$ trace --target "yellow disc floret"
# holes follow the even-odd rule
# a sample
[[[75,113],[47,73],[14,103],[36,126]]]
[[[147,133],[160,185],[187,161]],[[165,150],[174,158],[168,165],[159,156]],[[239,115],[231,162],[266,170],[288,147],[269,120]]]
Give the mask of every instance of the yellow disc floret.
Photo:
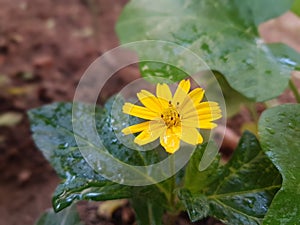
[[[165,124],[168,128],[172,128],[171,127],[180,125],[180,115],[177,110],[169,100],[169,104],[168,108],[164,109],[162,112],[161,117],[163,120]]]

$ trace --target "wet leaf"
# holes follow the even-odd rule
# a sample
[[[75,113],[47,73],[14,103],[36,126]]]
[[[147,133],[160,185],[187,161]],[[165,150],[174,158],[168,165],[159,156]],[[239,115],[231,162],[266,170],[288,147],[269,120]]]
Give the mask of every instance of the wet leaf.
[[[76,209],[76,205],[71,205],[73,206],[69,208],[62,211],[58,213],[56,213],[51,209],[48,210],[44,213],[41,216],[35,224],[36,225],[83,225],[83,224],[80,220],[78,213]]]
[[[159,201],[144,201],[143,199],[133,198],[131,202],[132,207],[135,209],[135,212],[137,216],[137,220],[138,224],[143,225],[162,225],[162,217],[164,213],[164,208],[160,206],[161,202]]]
[[[87,199],[98,200],[103,200],[119,198],[125,198],[131,196],[129,188],[112,182],[95,172],[91,166],[86,162],[78,148],[74,135],[72,124],[72,109],[73,105],[70,103],[56,103],[28,111],[31,124],[31,128],[33,133],[33,138],[38,148],[42,151],[44,155],[54,168],[59,176],[65,180],[57,187],[53,199],[54,210],[58,211],[70,205],[73,201]],[[97,107],[97,114],[101,118],[103,115],[103,110]],[[82,110],[90,106],[84,105],[80,105]]]
[[[239,145],[235,151],[231,159],[226,165],[217,167],[216,160],[206,171],[200,172],[195,170],[201,157],[201,151],[195,154],[188,166],[187,179],[191,180],[185,182],[185,188],[179,192],[179,196],[186,208],[192,221],[196,221],[207,216],[212,216],[217,218],[229,225],[256,225],[261,223],[276,192],[281,186],[281,176],[275,167],[262,151],[258,141],[253,134],[246,132],[241,139]]]
[[[282,187],[275,197],[263,223],[263,224],[284,225],[298,224],[300,220],[300,195],[299,191],[300,183],[300,135],[300,104],[289,104],[287,105],[283,105],[266,110],[262,115],[259,124],[259,135],[261,139],[262,148],[278,169],[282,175],[283,179]]]
[[[252,102],[244,96],[232,88],[231,87],[223,75],[216,71],[214,71],[215,78],[216,78],[221,88],[223,96],[224,96],[226,108],[226,113],[227,117],[230,117],[234,115],[239,112],[242,105],[250,105]],[[214,91],[215,85],[210,86],[208,85],[206,89],[208,89],[213,96],[214,93],[218,93],[218,89]]]
[[[291,48],[285,45],[279,44],[270,44],[268,45],[270,50],[274,55],[279,63],[281,63],[282,66],[288,69],[289,68],[291,68],[295,70],[300,70],[300,63],[299,65],[300,59],[300,55],[299,53],[295,51],[291,51]]]
[[[109,180],[94,170],[82,155],[75,137],[79,137],[84,141],[85,147],[88,146],[91,154],[87,157],[92,157],[98,162],[101,162],[107,158],[98,158],[97,151],[101,151],[104,156],[109,155],[113,155],[114,159],[134,165],[146,165],[159,159],[157,155],[158,150],[142,152],[133,150],[118,142],[116,135],[121,130],[116,127],[121,125],[120,121],[127,121],[122,118],[125,114],[121,113],[121,108],[123,104],[123,100],[119,99],[113,99],[106,104],[105,108],[96,107],[95,109],[90,105],[78,103],[73,104],[69,103],[56,103],[31,110],[28,113],[33,134],[33,138],[37,146],[54,168],[63,181],[57,188],[54,194],[53,201],[54,208],[57,212],[68,206],[73,202],[79,200],[93,200],[97,201],[124,198],[138,197],[146,199],[153,198],[152,193],[160,193],[160,188],[155,185],[144,187],[132,187],[113,182]],[[97,131],[102,140],[102,144],[97,143],[97,137],[90,133],[87,129],[91,117],[95,116],[96,126]],[[75,130],[73,126],[72,110],[76,111],[81,126]],[[110,166],[105,172],[110,172],[116,176],[123,175],[114,166]],[[116,103],[119,108],[112,114],[111,112],[112,102]],[[87,140],[86,135],[93,138]],[[99,166],[104,166],[100,163]]]
[[[290,9],[294,1],[295,0],[262,0],[264,1],[258,0],[253,0],[249,1],[249,0],[244,1],[234,0],[237,9],[239,13],[239,15],[245,22],[249,23],[253,23],[257,25],[270,19],[280,16],[284,13]]]
[[[201,145],[199,145],[195,151],[195,152],[191,158],[186,168],[185,177],[185,182],[184,180],[185,187],[189,189],[192,193],[196,193],[200,191],[202,191],[212,182],[216,179],[218,174],[214,172],[216,172],[219,166],[220,156],[219,154],[215,157],[213,161],[207,169],[203,171],[200,171],[199,168],[200,161],[202,160],[205,149],[206,151],[207,143]],[[197,179],[193,178],[197,177]],[[216,146],[213,147],[217,148]]]
[[[150,4],[145,0],[132,0],[125,8],[117,25],[117,32],[122,43],[126,43],[143,40],[160,40],[172,42],[189,49],[205,61],[212,70],[220,71],[225,77],[231,87],[253,101],[264,101],[276,97],[282,93],[287,86],[291,70],[299,67],[300,60],[295,51],[280,44],[275,47],[262,42],[258,34],[257,25],[261,22],[280,15],[291,8],[292,0],[284,1],[276,0],[276,4],[270,0],[265,1],[257,0],[250,1],[198,0],[187,1],[173,0],[160,1],[154,0]],[[161,62],[165,60],[171,62],[172,66],[184,71],[189,70],[198,72],[202,70],[195,60],[191,61],[182,56],[187,54],[186,50],[181,49],[177,46],[164,48],[161,44],[157,45],[150,44],[137,50],[141,60],[159,58]],[[143,62],[140,66],[142,75],[148,78],[162,77],[177,81],[185,77],[185,73],[174,76],[169,65],[152,62]],[[286,48],[284,60],[275,54],[279,48]]]

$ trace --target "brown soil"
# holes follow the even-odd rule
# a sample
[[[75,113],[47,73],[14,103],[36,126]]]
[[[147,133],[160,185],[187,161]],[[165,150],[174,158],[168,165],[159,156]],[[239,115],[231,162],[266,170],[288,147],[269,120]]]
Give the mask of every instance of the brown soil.
[[[0,7],[0,112],[17,112],[22,114],[22,120],[13,127],[0,127],[0,225],[31,225],[45,209],[51,207],[51,196],[59,180],[52,168],[35,146],[31,138],[29,124],[26,114],[26,110],[56,101],[72,101],[76,85],[83,73],[90,63],[105,51],[118,45],[118,41],[114,31],[114,24],[122,8],[126,1],[113,2],[109,0],[96,1],[92,0],[68,0],[64,1],[38,0],[0,0]],[[135,76],[120,74],[110,81],[110,83],[103,95],[104,99],[116,92],[127,82]],[[93,7],[100,10],[91,13]]]
[[[0,114],[7,112],[16,112],[22,114],[22,119],[15,126],[0,127],[0,225],[31,225],[45,209],[51,207],[51,196],[59,180],[52,168],[35,146],[31,138],[29,124],[26,114],[26,110],[57,101],[71,101],[73,97],[77,83],[85,70],[97,57],[106,51],[118,45],[118,40],[114,31],[114,25],[118,16],[127,0],[115,1],[103,0],[0,0]],[[85,220],[85,224],[133,224],[134,218],[134,213],[128,205],[123,207],[115,212],[112,219],[108,220],[96,215],[96,211],[99,203],[91,203],[83,202],[78,205],[81,217]],[[129,67],[128,69],[120,73],[111,80],[103,93],[102,100],[117,92],[123,85],[139,76],[135,67]],[[189,224],[186,214],[182,214],[178,219],[178,224]],[[196,224],[219,224],[213,218]],[[124,223],[124,215],[127,215],[128,223]]]

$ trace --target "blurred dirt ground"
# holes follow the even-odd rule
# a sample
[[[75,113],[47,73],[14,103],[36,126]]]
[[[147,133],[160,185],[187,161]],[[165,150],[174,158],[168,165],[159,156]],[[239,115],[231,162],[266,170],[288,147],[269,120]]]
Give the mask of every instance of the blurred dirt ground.
[[[26,110],[56,101],[71,101],[77,84],[84,71],[96,58],[108,49],[118,46],[118,41],[114,31],[114,24],[122,8],[126,1],[94,0],[0,0],[0,115],[7,113],[6,119],[12,123],[0,128],[0,225],[31,225],[46,208],[51,207],[51,196],[59,181],[54,171],[35,147],[31,138],[28,120],[26,116]],[[104,99],[116,92],[131,78],[121,74],[111,80],[103,95]]]
[[[38,216],[47,208],[51,207],[51,196],[59,180],[51,167],[35,147],[31,138],[28,120],[26,116],[26,110],[56,101],[71,101],[80,78],[87,67],[99,56],[106,51],[118,45],[118,40],[114,31],[114,25],[116,20],[127,0],[115,1],[103,0],[0,0],[0,116],[6,115],[5,120],[6,125],[0,126],[0,225],[32,225]],[[288,13],[278,21],[271,21],[263,25],[260,31],[267,41],[283,41],[300,51],[300,22]],[[96,214],[97,203],[81,203],[79,207],[81,216],[86,218],[86,224],[122,224],[124,211],[134,217],[133,213],[128,206],[124,206],[122,211],[117,211],[114,220],[110,221],[99,218]],[[109,83],[100,99],[105,99],[119,90],[127,83],[139,76],[136,67],[133,66],[117,74]],[[211,219],[200,224],[217,224]],[[186,215],[181,215],[181,220],[186,221]],[[181,222],[178,224],[189,224],[186,222]]]

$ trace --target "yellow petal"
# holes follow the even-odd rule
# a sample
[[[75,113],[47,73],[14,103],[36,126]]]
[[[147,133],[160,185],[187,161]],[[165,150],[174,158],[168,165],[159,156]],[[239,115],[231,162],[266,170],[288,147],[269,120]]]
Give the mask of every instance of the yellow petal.
[[[170,131],[179,137],[181,137],[182,130],[181,126],[175,126],[171,128],[168,129],[172,130]]]
[[[195,106],[191,98],[187,95],[186,96],[183,102],[178,106],[178,110],[180,114],[181,115],[185,115],[189,112],[197,111],[196,110]]]
[[[217,102],[208,101],[206,102],[202,102],[200,103],[196,106],[197,110],[204,109],[208,108],[211,109],[219,108],[219,106]]]
[[[218,126],[216,125],[218,124],[208,121],[200,121],[200,125],[199,128],[202,129],[212,129]]]
[[[144,130],[150,129],[149,128],[149,123],[151,122],[147,121],[142,123],[141,123],[127,127],[122,130],[123,134],[126,135],[135,133],[140,132]]]
[[[184,126],[192,128],[208,129],[212,129],[216,127],[218,125],[214,123],[213,123],[209,120],[203,120],[199,119],[201,120],[189,119],[183,119],[181,122],[182,126]]]
[[[147,108],[139,106],[129,103],[125,103],[123,107],[123,112],[130,115],[145,119],[152,120],[153,120],[159,117],[159,114],[155,112],[151,111]]]
[[[173,98],[173,104],[178,104],[178,105],[183,103],[183,102],[187,96],[188,93],[190,89],[190,81],[188,80],[182,80],[179,84]]]
[[[201,88],[197,88],[193,90],[189,93],[189,96],[192,100],[194,103],[195,104],[197,104],[201,102],[204,96],[205,91]]]
[[[160,142],[161,144],[165,149],[168,153],[172,153],[176,152],[179,148],[180,144],[180,136],[182,135],[178,135],[178,129],[172,130],[174,129],[167,128],[165,132],[160,136]]]
[[[168,85],[166,84],[157,84],[156,91],[157,97],[163,99],[167,101],[171,101],[172,99],[172,94]]]
[[[212,113],[210,114],[221,114],[221,109],[218,107],[210,107],[212,108],[208,108],[198,109],[197,111],[198,115],[203,115],[208,114]]]
[[[220,108],[218,104],[219,103],[213,102],[204,102],[200,103],[198,108],[197,111],[199,116],[200,122],[204,120],[208,120],[211,121],[219,119],[222,117],[222,113]]]
[[[183,115],[185,115],[186,118],[192,117],[193,116],[207,114],[216,113],[220,114],[221,111],[219,106],[218,103],[214,102],[202,102],[200,103],[199,103],[193,108],[190,107],[182,110],[183,112],[180,113]]]
[[[181,118],[184,119],[197,120],[201,121],[202,120],[209,120],[211,121],[216,120],[222,117],[221,110],[219,109],[212,111],[208,108],[209,109],[195,111],[188,113]]]
[[[134,142],[140,145],[144,145],[154,141],[160,137],[165,130],[166,129],[165,124],[159,121],[151,121],[149,124],[148,129],[145,130],[138,135],[134,140]]]
[[[159,100],[151,93],[145,90],[143,90],[137,94],[138,97],[142,104],[150,110],[156,112],[161,112],[162,110],[161,104]]]
[[[195,145],[200,144],[203,142],[203,139],[201,135],[197,129],[196,128],[192,128],[184,126],[182,126],[182,135],[181,139],[185,142],[189,144]]]
[[[199,115],[199,118],[201,124],[201,121],[212,121],[220,119],[222,116],[220,113],[210,113],[212,114]]]
[[[193,90],[187,95],[182,103],[179,108],[181,112],[182,116],[183,115],[187,113],[195,111],[196,107],[202,99],[204,95],[204,90],[201,88],[197,88]]]
[[[184,126],[192,128],[199,128],[200,125],[198,120],[190,119],[182,119],[181,121],[181,125]]]

